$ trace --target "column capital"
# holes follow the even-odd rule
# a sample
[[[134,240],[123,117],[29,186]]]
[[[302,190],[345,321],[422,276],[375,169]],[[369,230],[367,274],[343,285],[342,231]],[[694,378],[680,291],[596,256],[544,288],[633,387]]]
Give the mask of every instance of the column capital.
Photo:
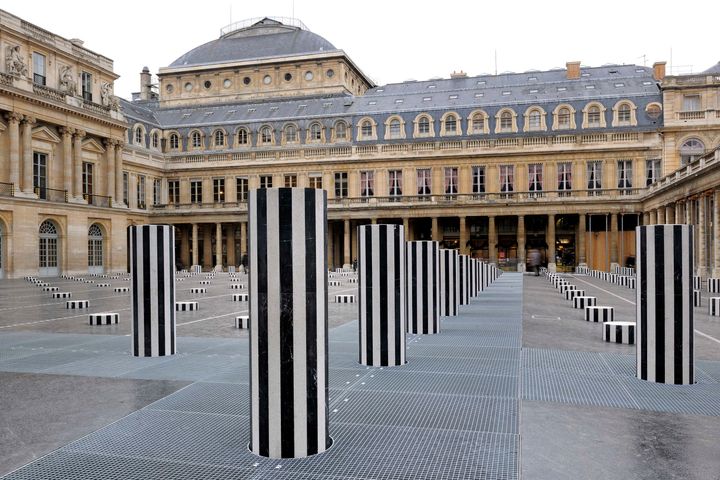
[[[102,141],[103,145],[107,148],[114,148],[116,144],[116,141],[113,139],[108,138],[104,138]]]
[[[76,138],[82,138],[86,136],[86,132],[83,130],[77,129],[74,134]]]
[[[7,121],[11,123],[18,123],[23,119],[22,115],[15,112],[10,112],[4,115],[4,116]]]
[[[74,134],[75,133],[75,129],[71,127],[63,126],[58,129],[60,134],[64,136],[70,136]]]
[[[36,123],[36,118],[31,116],[25,115],[24,117],[23,115],[22,123],[28,125],[32,125]]]

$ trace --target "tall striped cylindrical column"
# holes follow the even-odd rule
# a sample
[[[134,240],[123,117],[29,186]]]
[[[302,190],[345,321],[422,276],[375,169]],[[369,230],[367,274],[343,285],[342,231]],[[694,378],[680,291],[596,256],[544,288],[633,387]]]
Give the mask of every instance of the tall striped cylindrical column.
[[[174,227],[170,225],[138,225],[128,227],[127,235],[128,241],[128,256],[130,265],[132,290],[131,296],[132,320],[132,351],[134,356],[143,357],[156,357],[176,354],[175,287],[175,276]]]
[[[370,366],[396,366],[405,364],[405,308],[405,243],[403,226],[390,224],[360,225],[358,231],[359,330],[359,363]]]
[[[439,249],[440,259],[440,316],[454,316],[458,315],[459,295],[458,270],[458,251],[453,249]]]
[[[327,267],[326,244],[327,203],[325,190],[298,188],[271,188],[252,190],[249,195],[250,321],[250,450],[259,455],[275,458],[299,458],[325,451],[332,444],[328,431],[327,300]]]
[[[472,298],[476,297],[478,293],[477,290],[477,262],[475,258],[469,257],[469,284],[470,288],[469,293],[470,297]]]
[[[485,263],[478,259],[477,262],[477,284],[478,292],[477,290],[478,295],[484,291],[485,287]]]
[[[411,241],[406,243],[407,269],[407,304],[408,332],[414,334],[434,334],[440,332],[439,313],[440,286],[439,271],[439,243],[435,241]]]
[[[470,292],[470,257],[467,255],[459,255],[459,285],[460,289],[459,302],[460,305],[465,305],[469,304]]]
[[[658,383],[681,384],[691,384],[695,382],[693,298],[693,227],[689,225],[660,225],[636,226],[637,278],[636,305],[637,339],[636,345],[638,378]]]

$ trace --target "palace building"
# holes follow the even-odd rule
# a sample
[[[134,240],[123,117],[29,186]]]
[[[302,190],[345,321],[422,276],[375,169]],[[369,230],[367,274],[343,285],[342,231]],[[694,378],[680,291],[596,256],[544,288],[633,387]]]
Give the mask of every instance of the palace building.
[[[249,189],[281,186],[323,188],[328,196],[328,265],[337,267],[350,264],[357,255],[356,226],[369,223],[404,224],[407,239],[432,239],[505,268],[522,270],[528,250],[537,249],[550,269],[566,270],[582,264],[601,269],[634,263],[636,225],[652,223],[690,223],[696,225],[696,268],[703,277],[720,274],[720,64],[694,75],[667,76],[664,61],[649,67],[633,65],[584,66],[574,60],[561,69],[475,76],[456,71],[447,77],[377,86],[342,50],[293,19],[261,18],[224,27],[219,37],[184,54],[157,73],[157,83],[146,67],[140,74],[140,90],[130,101],[113,96],[113,61],[86,48],[80,40],[61,37],[0,10],[0,189],[0,277],[124,271],[127,267],[126,228],[132,224],[161,223],[175,225],[177,267],[225,268],[242,263],[247,253],[247,198]]]

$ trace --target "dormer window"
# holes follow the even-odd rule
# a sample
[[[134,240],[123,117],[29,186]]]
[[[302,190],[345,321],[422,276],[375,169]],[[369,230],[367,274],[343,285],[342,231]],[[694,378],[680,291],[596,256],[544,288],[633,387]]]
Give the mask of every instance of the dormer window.
[[[268,145],[273,143],[272,131],[270,127],[266,126],[261,128],[260,133],[260,139],[262,144],[264,145]]]
[[[335,126],[335,136],[336,140],[343,141],[347,140],[347,125],[344,121],[339,121]]]
[[[216,147],[220,147],[224,146],[225,142],[225,135],[223,131],[221,130],[216,130],[214,136],[214,146]]]
[[[152,146],[154,149],[158,149],[159,147],[159,135],[157,132],[153,132],[152,137]]]
[[[309,131],[309,140],[312,142],[320,142],[322,139],[322,128],[320,124],[316,122],[316,123],[311,124]]]
[[[143,144],[143,140],[144,134],[142,129],[143,128],[139,126],[135,128],[134,143],[137,145],[141,145]]]
[[[169,140],[169,148],[172,150],[177,150],[179,147],[179,136],[174,133],[170,135]]]
[[[249,141],[249,137],[248,132],[246,129],[242,128],[237,132],[237,141],[238,145],[247,145]]]
[[[200,148],[202,145],[202,141],[200,132],[196,131],[195,130],[192,134],[191,139],[192,147],[195,148]]]

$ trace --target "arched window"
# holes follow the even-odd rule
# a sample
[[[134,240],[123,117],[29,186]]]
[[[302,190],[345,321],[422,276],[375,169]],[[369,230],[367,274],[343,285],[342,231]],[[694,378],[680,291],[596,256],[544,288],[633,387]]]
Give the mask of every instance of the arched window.
[[[262,144],[264,145],[268,145],[272,143],[273,143],[272,131],[270,127],[269,126],[265,126],[261,128],[260,133],[260,139]]]
[[[214,143],[215,147],[220,147],[224,146],[225,142],[225,134],[223,130],[216,130],[214,133]]]
[[[691,138],[684,141],[680,148],[681,164],[683,166],[696,160],[705,153],[705,147],[703,142],[695,138]]]
[[[96,273],[103,273],[103,236],[101,228],[96,223],[90,226],[88,233],[88,265],[89,273],[93,274]]]
[[[401,137],[401,123],[399,119],[395,118],[390,120],[388,128],[389,128],[389,138],[396,139]]]
[[[618,122],[621,124],[630,124],[631,120],[631,108],[629,104],[623,102],[618,108]]]
[[[294,125],[290,124],[285,127],[284,131],[285,135],[285,142],[288,143],[296,143],[297,141],[297,129]]]
[[[367,138],[372,137],[373,132],[373,128],[372,124],[370,120],[366,120],[361,123],[361,135],[363,138]]]
[[[193,148],[200,148],[202,145],[202,138],[200,132],[196,131],[194,131],[191,136],[191,143]]]
[[[570,111],[567,107],[563,107],[558,110],[558,128],[563,129],[567,129],[571,127],[570,122],[570,115],[571,115]]]
[[[336,123],[335,128],[335,136],[336,140],[343,140],[341,141],[347,140],[348,135],[347,132],[347,125],[344,121],[340,121]]]
[[[137,145],[142,145],[143,143],[143,138],[144,136],[142,127],[138,126],[135,129],[135,134],[134,143]]]
[[[457,133],[457,119],[455,115],[451,114],[445,118],[445,133],[448,134],[452,135]]]
[[[152,137],[152,147],[155,149],[159,148],[159,135],[157,132],[153,132]]]
[[[501,131],[511,131],[512,129],[512,114],[508,111],[506,111],[501,114],[500,121],[500,127]]]
[[[472,132],[477,134],[478,133],[484,133],[485,129],[485,118],[483,114],[478,112],[473,115],[472,120]]]
[[[309,140],[312,142],[318,142],[322,140],[322,128],[320,124],[316,122],[317,123],[313,123],[310,125],[309,134]]]
[[[589,127],[601,127],[601,112],[598,106],[592,105],[587,111],[587,122]]]
[[[39,232],[39,275],[44,276],[57,276],[59,272],[58,267],[58,233],[56,225],[51,220],[46,220],[40,225]]]
[[[237,135],[238,145],[247,145],[249,142],[249,138],[248,131],[244,128],[242,128],[238,130]]]
[[[533,110],[529,113],[528,120],[528,129],[531,131],[537,131],[542,129],[542,123],[541,112],[538,110]]]
[[[169,140],[169,148],[172,150],[177,150],[179,147],[179,136],[174,133],[170,135]]]
[[[419,119],[418,124],[418,133],[422,135],[426,135],[430,134],[430,121],[429,117],[425,116],[423,116]]]

